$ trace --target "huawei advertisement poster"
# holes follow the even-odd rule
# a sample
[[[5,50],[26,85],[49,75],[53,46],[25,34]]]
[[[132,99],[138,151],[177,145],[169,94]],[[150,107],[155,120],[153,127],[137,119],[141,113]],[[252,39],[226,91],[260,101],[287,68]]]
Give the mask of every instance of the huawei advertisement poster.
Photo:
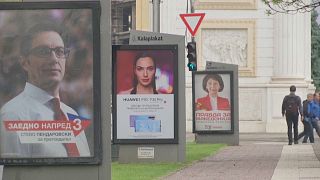
[[[114,111],[115,116],[114,119],[114,141],[125,142],[138,142],[134,140],[171,140],[175,139],[175,96],[176,84],[175,64],[177,60],[177,47],[172,45],[136,46],[114,46],[113,49],[114,59],[113,57],[114,77]]]

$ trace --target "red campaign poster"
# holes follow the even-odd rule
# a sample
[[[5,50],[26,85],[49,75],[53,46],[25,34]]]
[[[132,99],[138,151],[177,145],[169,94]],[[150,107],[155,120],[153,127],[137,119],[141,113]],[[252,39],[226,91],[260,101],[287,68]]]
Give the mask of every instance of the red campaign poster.
[[[52,164],[85,163],[99,163],[97,151],[100,151],[99,142],[95,140],[99,136],[100,112],[100,82],[94,80],[99,79],[100,47],[93,44],[100,44],[99,31],[99,13],[100,7],[98,2],[80,2],[70,3],[58,2],[49,4],[45,3],[1,3],[0,12],[0,126],[0,163],[7,165],[33,165],[46,164],[49,160]]]
[[[232,74],[229,72],[220,72],[200,71],[193,74],[193,80],[194,96],[193,100],[194,104],[194,131],[199,132],[203,131],[212,132],[225,132],[232,131]]]

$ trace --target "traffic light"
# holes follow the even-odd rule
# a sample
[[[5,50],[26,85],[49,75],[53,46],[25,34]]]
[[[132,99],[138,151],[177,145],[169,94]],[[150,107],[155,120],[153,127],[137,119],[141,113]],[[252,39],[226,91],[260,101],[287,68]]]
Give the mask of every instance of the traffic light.
[[[187,66],[189,69],[189,71],[197,71],[197,57],[196,46],[196,42],[188,42],[187,46],[187,50],[188,54],[187,53],[188,62]]]

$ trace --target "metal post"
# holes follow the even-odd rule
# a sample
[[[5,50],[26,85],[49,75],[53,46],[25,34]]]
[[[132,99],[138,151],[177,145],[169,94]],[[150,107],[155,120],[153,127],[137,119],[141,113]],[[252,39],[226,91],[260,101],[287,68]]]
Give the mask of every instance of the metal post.
[[[192,0],[190,0],[190,9],[191,13],[194,13],[194,5],[193,7],[194,1]],[[192,35],[191,40],[193,42],[195,42],[195,39]]]
[[[152,0],[153,6],[153,32],[160,32],[160,1],[162,0]]]
[[[191,13],[194,13],[195,9],[194,11],[194,0],[190,0],[190,9]]]

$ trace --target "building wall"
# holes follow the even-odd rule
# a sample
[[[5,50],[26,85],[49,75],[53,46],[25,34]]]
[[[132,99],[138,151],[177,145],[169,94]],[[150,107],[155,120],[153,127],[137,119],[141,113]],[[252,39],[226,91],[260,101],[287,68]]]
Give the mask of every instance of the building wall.
[[[212,38],[211,42],[218,38],[214,34],[216,30],[234,31],[235,34],[240,34],[244,30],[247,34],[247,66],[240,66],[239,71],[239,90],[240,132],[286,132],[286,126],[285,120],[281,115],[281,106],[283,97],[289,93],[289,86],[293,84],[297,86],[297,93],[304,100],[308,92],[314,91],[314,87],[311,83],[311,46],[310,13],[295,15],[283,15],[267,16],[265,13],[265,5],[259,0],[245,0],[240,2],[235,0],[229,0],[224,3],[217,3],[213,0],[211,4],[206,4],[203,6],[196,4],[195,12],[203,12],[206,14],[203,22],[197,33],[198,63],[200,70],[204,68],[206,61],[223,61],[215,59],[213,60],[207,57],[214,57],[213,49],[206,44],[211,43],[202,37]],[[186,28],[178,14],[186,13],[187,5],[186,1],[176,0],[169,1],[162,1],[161,6],[161,32],[173,34],[186,35],[186,42],[190,40],[190,34],[186,32]],[[187,131],[192,131],[192,105],[191,74],[186,68],[186,87]],[[150,8],[152,13],[152,7],[149,1]],[[235,59],[235,64],[240,62]],[[224,41],[228,42],[228,38]]]
[[[218,21],[227,24],[222,28],[229,31],[236,30],[243,27],[240,22],[250,21],[255,23],[253,32],[249,32],[246,28],[249,37],[249,35],[253,36],[253,42],[248,41],[247,43],[253,43],[253,50],[249,53],[253,54],[253,65],[254,73],[246,76],[241,75],[241,68],[240,66],[239,93],[239,98],[240,132],[266,132],[267,116],[267,100],[266,95],[267,93],[266,86],[270,81],[273,74],[273,63],[274,58],[273,54],[274,48],[273,44],[274,34],[274,25],[272,16],[268,16],[264,13],[265,11],[263,6],[258,0],[255,9],[244,10],[246,9],[237,9],[237,7],[232,7],[228,10],[214,8],[209,10],[196,10],[196,12],[202,12],[206,13],[205,21]],[[218,25],[213,25],[211,29],[219,29]],[[206,62],[201,62],[203,67]],[[230,37],[231,41],[234,37]]]

